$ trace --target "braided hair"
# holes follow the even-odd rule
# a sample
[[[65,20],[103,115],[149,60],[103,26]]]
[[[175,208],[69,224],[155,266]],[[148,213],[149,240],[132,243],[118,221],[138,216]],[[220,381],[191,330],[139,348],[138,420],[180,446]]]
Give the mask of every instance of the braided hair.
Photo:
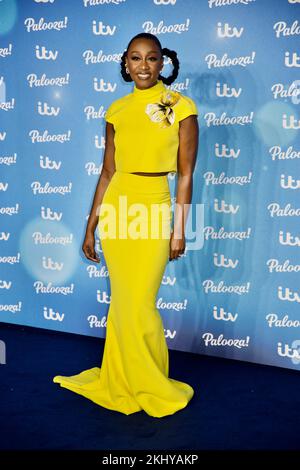
[[[159,74],[158,79],[161,80],[164,84],[169,85],[175,81],[178,75],[179,67],[179,62],[176,51],[165,48],[167,47],[162,48],[159,40],[156,36],[149,33],[139,33],[131,39],[128,45],[121,58],[121,74],[123,78],[126,82],[132,82],[133,80],[130,75],[126,72],[125,59],[127,56],[128,51],[131,44],[134,40],[140,38],[152,40],[156,43],[160,51],[162,56],[166,56],[170,58],[173,65],[173,69],[172,73],[169,77],[165,77]]]

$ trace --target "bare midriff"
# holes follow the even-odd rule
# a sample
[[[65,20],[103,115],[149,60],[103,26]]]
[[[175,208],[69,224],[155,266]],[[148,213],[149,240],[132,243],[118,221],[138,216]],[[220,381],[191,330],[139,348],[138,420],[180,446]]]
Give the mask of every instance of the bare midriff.
[[[148,173],[136,172],[132,172],[132,174],[142,175],[147,176],[159,176],[166,175],[170,172],[154,173]]]

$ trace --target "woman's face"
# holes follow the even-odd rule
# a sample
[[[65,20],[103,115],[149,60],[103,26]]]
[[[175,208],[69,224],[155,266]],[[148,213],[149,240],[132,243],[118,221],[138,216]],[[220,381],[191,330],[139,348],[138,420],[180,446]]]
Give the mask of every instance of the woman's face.
[[[137,88],[149,88],[157,83],[158,76],[163,67],[163,57],[161,57],[160,50],[154,41],[147,39],[137,39],[132,42],[128,50],[127,56],[125,63],[129,71],[131,77],[134,81]]]

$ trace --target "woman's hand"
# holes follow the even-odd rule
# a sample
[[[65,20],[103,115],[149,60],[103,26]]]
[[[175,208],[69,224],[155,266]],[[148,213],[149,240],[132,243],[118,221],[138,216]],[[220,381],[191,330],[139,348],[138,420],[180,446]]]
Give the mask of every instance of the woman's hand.
[[[93,233],[89,232],[85,235],[84,243],[83,241],[82,249],[87,259],[99,263],[100,259],[97,255],[95,251],[95,237]]]
[[[169,261],[177,259],[181,256],[180,255],[184,254],[185,248],[185,235],[183,234],[182,233],[181,238],[174,238],[174,232],[172,229],[170,240],[170,246]]]

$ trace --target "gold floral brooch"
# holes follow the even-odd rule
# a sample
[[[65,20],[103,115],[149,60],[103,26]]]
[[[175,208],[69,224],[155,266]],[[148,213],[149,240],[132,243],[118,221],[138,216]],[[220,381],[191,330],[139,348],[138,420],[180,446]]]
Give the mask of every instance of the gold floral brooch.
[[[147,105],[145,109],[146,113],[153,122],[158,123],[160,127],[165,128],[171,126],[175,121],[175,113],[172,107],[177,103],[180,98],[180,94],[178,92],[170,90],[165,90],[160,97],[160,101],[156,103],[152,103]]]

